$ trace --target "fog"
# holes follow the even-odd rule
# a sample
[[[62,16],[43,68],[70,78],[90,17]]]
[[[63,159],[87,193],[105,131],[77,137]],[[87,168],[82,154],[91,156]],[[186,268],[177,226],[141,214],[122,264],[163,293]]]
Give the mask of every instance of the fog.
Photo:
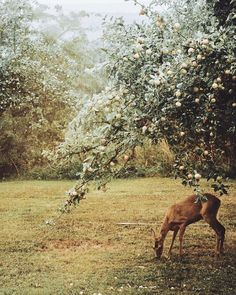
[[[101,25],[102,21],[102,16],[108,15],[109,16],[120,17],[124,17],[125,21],[129,23],[139,20],[141,17],[139,16],[140,6],[135,6],[132,1],[118,0],[39,0],[38,2],[41,4],[47,5],[53,13],[53,8],[57,5],[61,6],[65,13],[73,12],[77,12],[83,10],[90,13],[90,17],[84,18],[82,22],[82,26],[86,29],[89,40],[95,40],[100,38],[102,34],[102,29]],[[145,5],[148,5],[152,0],[141,0],[139,1]],[[101,17],[96,17],[97,14],[101,15]]]
[[[139,6],[135,6],[133,2],[132,1],[116,0],[39,0],[38,2],[49,6],[52,7],[56,5],[61,5],[65,11],[69,12],[70,11],[74,11],[85,10],[85,11],[98,13],[105,14],[121,14],[119,15],[125,14],[138,15],[140,8]],[[144,5],[148,5],[151,1],[152,0],[141,0],[140,2],[144,4]]]

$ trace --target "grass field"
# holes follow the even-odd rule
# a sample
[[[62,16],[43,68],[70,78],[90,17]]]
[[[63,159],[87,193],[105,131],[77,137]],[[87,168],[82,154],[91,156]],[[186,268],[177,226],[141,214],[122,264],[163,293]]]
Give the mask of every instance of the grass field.
[[[56,222],[55,226],[48,226],[44,221],[57,217],[57,210],[64,199],[64,192],[74,185],[72,181],[24,181],[4,182],[0,183],[0,193],[1,197],[0,210],[1,217],[0,232],[0,294],[40,295],[79,294],[89,295],[98,294],[122,294],[126,295],[133,294],[219,294],[230,295],[235,294],[236,260],[236,235],[235,231],[236,223],[236,182],[232,183],[232,188],[229,196],[223,197],[219,218],[226,228],[225,256],[217,260],[213,255],[215,240],[214,232],[202,221],[188,227],[185,236],[184,249],[186,253],[182,260],[178,256],[178,239],[175,246],[172,261],[167,261],[164,256],[160,262],[153,261],[154,254],[152,249],[153,243],[150,229],[158,227],[164,216],[165,211],[169,205],[191,193],[190,189],[181,186],[178,181],[160,178],[149,178],[147,179],[118,180],[111,183],[109,190],[105,193],[92,190],[78,208],[68,215],[64,215]],[[165,245],[166,255],[171,236],[169,233]],[[140,224],[128,225],[121,225],[122,222],[132,222]]]

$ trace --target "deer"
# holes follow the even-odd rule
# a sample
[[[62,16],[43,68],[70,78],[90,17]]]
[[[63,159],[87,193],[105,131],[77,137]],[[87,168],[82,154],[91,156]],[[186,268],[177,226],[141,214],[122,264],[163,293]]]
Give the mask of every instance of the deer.
[[[217,220],[217,213],[219,209],[221,202],[217,197],[211,194],[207,193],[203,195],[207,200],[202,200],[196,201],[198,196],[194,195],[190,196],[183,200],[171,206],[167,211],[164,218],[163,222],[161,226],[159,235],[157,236],[155,231],[152,229],[154,236],[154,246],[153,248],[157,259],[160,259],[162,255],[164,246],[164,241],[169,231],[173,231],[173,235],[171,244],[169,250],[168,255],[168,259],[172,258],[171,257],[172,249],[177,234],[179,231],[179,252],[180,258],[183,254],[183,239],[185,231],[187,226],[196,222],[203,219],[215,231],[216,235],[216,244],[215,253],[218,258],[223,252],[223,246],[225,235],[225,229],[223,225]]]

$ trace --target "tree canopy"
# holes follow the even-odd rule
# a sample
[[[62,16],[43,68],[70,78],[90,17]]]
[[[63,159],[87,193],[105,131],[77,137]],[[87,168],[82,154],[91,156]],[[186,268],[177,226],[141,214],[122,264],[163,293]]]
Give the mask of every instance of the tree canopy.
[[[222,22],[215,10],[217,1],[212,2],[204,0],[194,1],[185,0],[179,1],[162,1],[162,7],[159,1],[153,1],[149,7],[140,6],[140,17],[145,17],[145,21],[127,25],[122,18],[116,19],[106,27],[104,49],[107,55],[106,69],[110,76],[110,83],[105,90],[86,101],[76,117],[69,126],[65,141],[58,149],[57,158],[67,162],[73,155],[80,154],[83,160],[83,171],[79,175],[80,180],[76,188],[69,193],[70,197],[62,209],[67,211],[83,197],[87,189],[86,184],[91,180],[99,180],[98,188],[104,188],[105,184],[110,178],[122,175],[125,166],[132,158],[132,149],[143,144],[146,137],[155,143],[165,139],[175,154],[174,175],[181,178],[183,184],[193,186],[199,196],[203,195],[198,185],[202,176],[212,181],[212,188],[222,194],[227,192],[223,179],[235,172],[235,130],[236,108],[235,94],[236,90],[235,28],[234,24],[235,14],[234,4]],[[138,5],[138,1],[133,1]]]

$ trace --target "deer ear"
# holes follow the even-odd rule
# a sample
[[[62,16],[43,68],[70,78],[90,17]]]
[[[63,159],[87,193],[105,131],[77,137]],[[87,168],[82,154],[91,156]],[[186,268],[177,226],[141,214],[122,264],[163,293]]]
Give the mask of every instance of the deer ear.
[[[154,239],[156,238],[156,234],[153,228],[151,228],[151,234],[153,235]]]

